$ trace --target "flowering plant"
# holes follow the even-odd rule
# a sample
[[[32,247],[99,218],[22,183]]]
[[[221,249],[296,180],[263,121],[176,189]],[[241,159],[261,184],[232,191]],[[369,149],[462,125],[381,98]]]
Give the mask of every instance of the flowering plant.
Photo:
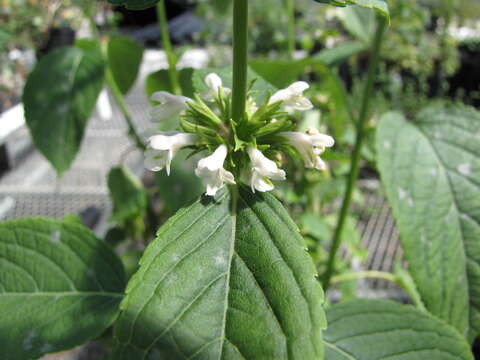
[[[160,102],[151,111],[152,121],[162,121],[174,115],[181,115],[182,132],[164,132],[150,137],[145,155],[145,166],[152,171],[158,171],[165,168],[169,174],[171,161],[180,148],[187,147],[196,152],[209,151],[214,153],[200,160],[194,174],[201,178],[207,189],[206,194],[212,196],[225,184],[236,184],[236,181],[246,183],[253,191],[265,192],[273,190],[274,186],[272,180],[285,180],[285,171],[280,169],[277,164],[282,157],[282,152],[287,153],[297,152],[303,159],[306,167],[323,170],[327,167],[320,157],[326,148],[335,145],[332,137],[319,133],[317,129],[308,129],[306,133],[290,131],[296,127],[291,113],[296,110],[302,111],[311,109],[314,105],[302,94],[310,86],[304,82],[295,82],[287,88],[266,96],[258,106],[250,90],[247,94],[248,101],[245,115],[237,122],[232,120],[229,106],[231,102],[231,89],[223,87],[222,80],[217,74],[211,73],[204,79],[210,90],[205,94],[211,106],[205,103],[199,95],[195,95],[194,100],[164,92],[153,93],[152,100]],[[268,154],[278,162],[268,158],[264,153]]]
[[[179,118],[177,127],[153,134],[146,140],[139,133],[123,97],[133,85],[141,63],[143,48],[125,36],[101,41],[94,20],[95,1],[82,2],[94,39],[82,39],[73,46],[57,50],[40,61],[30,75],[23,95],[26,119],[35,144],[60,174],[67,170],[78,151],[86,125],[103,86],[107,85],[126,123],[132,144],[144,155],[144,167],[156,172],[165,171],[170,179],[177,174],[175,158],[184,149],[201,156],[189,175],[202,181],[205,194],[164,220],[159,194],[179,196],[174,179],[170,186],[147,187],[125,166],[114,167],[107,176],[112,203],[112,228],[100,239],[71,215],[61,220],[42,218],[19,219],[0,223],[0,351],[3,359],[27,360],[100,338],[111,349],[112,360],[160,359],[251,359],[255,360],[432,359],[473,360],[469,344],[480,334],[479,279],[480,258],[478,189],[480,116],[476,110],[457,105],[437,104],[419,113],[414,123],[396,112],[383,115],[377,135],[378,167],[397,222],[410,272],[400,267],[394,274],[380,271],[340,272],[336,262],[345,231],[352,194],[360,169],[361,153],[388,12],[385,0],[318,0],[338,6],[359,5],[379,10],[386,17],[378,17],[358,116],[350,115],[357,129],[347,179],[332,238],[321,267],[314,263],[301,233],[280,201],[270,193],[278,182],[292,176],[288,162],[301,163],[313,174],[330,167],[320,158],[335,140],[313,127],[298,131],[297,115],[314,107],[305,92],[310,84],[299,80],[280,90],[257,90],[262,78],[248,82],[248,0],[233,0],[233,62],[232,87],[213,70],[201,80],[207,90],[190,94],[179,80],[187,75],[193,84],[199,72],[177,70],[168,32],[164,0],[109,0],[136,10],[156,3],[163,45],[168,59],[168,85],[152,95],[151,119],[161,125]],[[401,286],[415,307],[384,300],[363,299],[332,305],[323,298],[333,283],[370,277],[381,278]],[[291,58],[295,49],[295,3],[288,1]],[[327,293],[328,300],[336,301],[336,291]],[[314,220],[323,219],[320,211]]]

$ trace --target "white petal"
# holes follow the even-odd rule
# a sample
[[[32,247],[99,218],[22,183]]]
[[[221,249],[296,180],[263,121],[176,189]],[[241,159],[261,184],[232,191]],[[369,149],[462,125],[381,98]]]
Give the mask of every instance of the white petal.
[[[205,79],[205,82],[207,85],[211,90],[213,92],[216,94],[218,93],[218,89],[221,88],[223,83],[221,78],[216,74],[215,73],[211,73],[207,75]]]
[[[285,101],[291,97],[292,95],[291,91],[288,89],[282,89],[273,94],[269,100],[269,104],[273,104],[273,103],[281,101]]]
[[[313,105],[310,100],[305,97],[301,96],[302,97],[298,96],[293,99],[292,98],[292,102],[288,102],[287,106],[294,108],[294,109],[304,111],[309,110],[313,108]]]
[[[160,91],[152,94],[151,99],[151,100],[156,101],[162,104],[168,103],[169,102],[181,104],[185,104],[186,102],[191,101],[191,99],[187,97],[179,95],[175,95],[165,91]]]
[[[212,196],[223,186],[225,182],[231,184],[235,184],[233,174],[223,168],[223,164],[227,155],[227,146],[222,144],[215,150],[213,154],[200,160],[194,173],[200,178],[206,187],[206,195]]]
[[[234,179],[234,175],[230,172],[226,170],[222,169],[222,178],[225,183],[232,184],[232,185],[237,183],[235,181]]]
[[[314,146],[328,147],[332,147],[335,143],[334,139],[331,136],[323,134],[319,134],[315,135],[311,135],[312,143]]]
[[[306,90],[310,87],[308,83],[302,81],[298,81],[290,85],[288,88],[289,89],[293,92],[300,95]]]
[[[214,171],[219,169],[223,167],[223,164],[227,155],[227,146],[222,144],[215,150],[213,154],[207,157],[200,160],[198,164],[197,168],[205,168],[211,171]]]
[[[176,95],[174,95],[164,91],[159,91],[161,92],[156,92],[152,95],[151,99],[160,103],[160,104],[153,107],[150,111],[150,116],[153,121],[162,121],[168,119],[177,115],[188,107],[187,102],[192,100],[187,97]]]
[[[252,184],[253,192],[255,192],[255,190],[262,192],[266,192],[270,191],[274,189],[274,185],[267,179],[269,178],[260,177],[256,175],[255,174],[252,178]]]
[[[149,145],[152,149],[157,150],[166,150],[171,149],[173,140],[174,140],[172,136],[165,135],[159,134],[161,135],[155,135],[150,137],[148,140]]]

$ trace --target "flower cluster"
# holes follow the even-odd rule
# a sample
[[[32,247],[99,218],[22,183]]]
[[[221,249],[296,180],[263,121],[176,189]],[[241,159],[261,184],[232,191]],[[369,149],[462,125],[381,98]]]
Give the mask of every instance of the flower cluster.
[[[258,191],[262,192],[271,191],[274,187],[272,181],[286,179],[286,172],[278,167],[278,153],[292,153],[292,149],[303,158],[305,167],[320,170],[327,168],[320,156],[326,148],[334,146],[334,139],[328,135],[322,134],[316,129],[308,129],[305,133],[293,131],[295,124],[291,116],[294,110],[310,110],[314,105],[302,94],[310,86],[305,82],[295,82],[287,88],[278,91],[272,95],[268,93],[258,105],[253,98],[253,82],[250,84],[245,114],[241,120],[235,123],[231,117],[231,89],[223,86],[222,80],[217,74],[211,73],[204,79],[209,91],[201,97],[196,94],[193,99],[187,97],[175,95],[162,91],[154,93],[151,99],[159,103],[151,109],[151,117],[153,121],[163,121],[180,114],[180,124],[182,131],[162,132],[149,138],[145,155],[145,167],[153,171],[159,171],[165,168],[169,175],[171,162],[181,148],[191,148],[194,152],[209,151],[210,155],[201,159],[194,173],[201,178],[206,188],[206,194],[212,196],[225,184],[235,184],[239,181],[248,184],[253,192]],[[210,106],[205,103],[210,101]]]

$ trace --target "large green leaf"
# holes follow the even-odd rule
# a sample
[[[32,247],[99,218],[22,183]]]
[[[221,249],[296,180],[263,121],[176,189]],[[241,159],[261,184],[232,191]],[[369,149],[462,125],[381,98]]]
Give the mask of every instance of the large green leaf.
[[[191,206],[182,210],[169,220],[159,231],[157,239],[149,246],[142,257],[140,269],[130,281],[120,317],[115,326],[115,335],[119,343],[114,353],[115,359],[133,359],[148,355],[150,359],[288,359],[321,359],[323,355],[321,329],[326,325],[322,308],[323,296],[319,283],[315,278],[315,270],[298,230],[281,205],[272,195],[254,195],[248,190],[241,190],[237,205],[231,206],[229,193],[223,189],[215,199],[203,197]]]
[[[123,94],[126,94],[130,89],[136,80],[139,70],[143,55],[143,47],[130,37],[126,36],[115,36],[109,40],[107,51],[109,68],[118,87]]]
[[[331,5],[343,7],[351,5],[356,5],[369,8],[374,9],[384,16],[389,17],[389,13],[388,6],[386,0],[315,0],[316,2],[329,4]]]
[[[26,122],[36,146],[55,168],[60,175],[67,170],[79,150],[87,122],[95,106],[98,95],[103,85],[105,68],[101,53],[93,48],[88,50],[71,47],[66,47],[51,52],[39,61],[28,78],[24,89],[23,98]]]
[[[474,360],[466,340],[452,327],[440,320],[424,312],[421,312],[413,307],[384,300],[372,300],[362,299],[335,305],[327,309],[328,328],[324,334],[325,360]]]
[[[384,185],[400,231],[402,244],[409,267],[428,310],[456,327],[465,336],[470,325],[470,335],[472,339],[480,330],[480,176],[480,113],[472,108],[458,105],[444,105],[439,103],[420,111],[415,121],[407,121],[400,113],[390,113],[383,116],[377,135],[377,148],[379,167]]]
[[[73,222],[62,222],[41,218],[30,218],[3,222],[0,227],[0,340],[1,358],[5,360],[17,360],[37,358],[46,353],[67,349],[80,344],[99,335],[112,323],[118,312],[119,305],[123,295],[124,275],[120,261],[105,243],[97,239],[91,231]]]
[[[146,9],[155,5],[160,1],[158,0],[109,0],[107,1],[115,5],[122,5],[131,10],[141,10]]]

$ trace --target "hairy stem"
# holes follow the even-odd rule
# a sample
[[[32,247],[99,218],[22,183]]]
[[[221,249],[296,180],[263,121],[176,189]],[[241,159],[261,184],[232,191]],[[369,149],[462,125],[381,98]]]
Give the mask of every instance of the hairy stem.
[[[233,79],[232,102],[232,119],[237,123],[241,121],[245,112],[247,85],[247,57],[248,35],[248,0],[234,0],[233,13]]]
[[[169,68],[168,70],[169,78],[172,87],[172,91],[177,95],[181,95],[182,91],[179,80],[179,77],[176,66],[177,66],[177,59],[172,47],[168,25],[167,17],[166,15],[165,0],[160,0],[157,5],[157,14],[160,30],[162,42],[162,46],[166,54]]]
[[[357,124],[356,140],[354,145],[349,176],[340,212],[334,234],[332,239],[332,243],[329,255],[326,272],[323,277],[323,286],[325,291],[329,288],[330,282],[335,270],[335,262],[337,253],[341,243],[341,236],[350,207],[351,200],[356,181],[358,177],[360,162],[361,152],[369,109],[370,101],[372,97],[372,92],[379,61],[380,51],[382,40],[386,25],[386,21],[384,17],[377,16],[378,23],[374,39],[372,45],[372,53],[368,69],[367,80],[363,94],[362,104]]]

